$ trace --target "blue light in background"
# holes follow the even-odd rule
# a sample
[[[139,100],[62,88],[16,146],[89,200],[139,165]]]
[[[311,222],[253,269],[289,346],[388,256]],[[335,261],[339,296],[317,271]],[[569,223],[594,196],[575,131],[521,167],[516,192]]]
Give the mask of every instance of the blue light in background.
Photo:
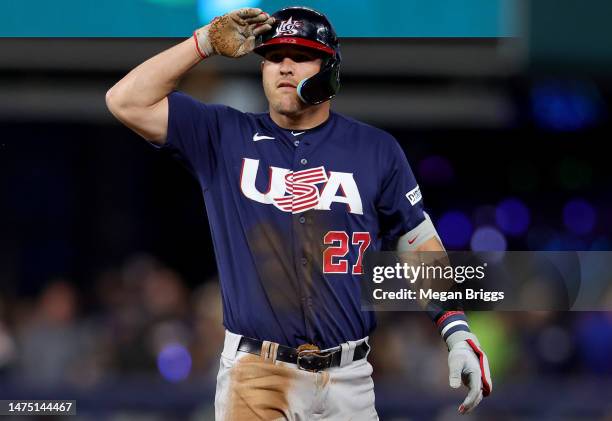
[[[596,221],[596,212],[593,206],[583,199],[575,199],[566,203],[563,209],[563,222],[570,232],[580,235],[584,235],[590,233],[594,228]]]
[[[590,250],[593,251],[605,251],[612,250],[612,241],[608,238],[604,236],[602,236],[597,238],[591,243]]]
[[[199,26],[196,14],[196,0],[161,0],[157,1],[145,0],[113,0],[95,1],[73,0],[50,1],[44,0],[12,1],[0,1],[0,36],[8,37],[188,37]]]
[[[425,2],[421,0],[364,0],[351,2],[320,0],[302,0],[298,2],[288,2],[284,0],[262,0],[256,1],[227,0],[198,0],[198,15],[202,24],[206,24],[214,17],[240,7],[258,7],[270,13],[289,6],[296,5],[311,7],[327,15],[340,37],[506,37],[519,35],[517,9],[515,2],[508,0],[439,0],[435,2]],[[394,16],[401,16],[401,20],[390,18],[389,11],[393,11]],[[367,25],[357,23],[366,21]]]
[[[157,4],[158,4],[171,7],[174,6],[178,6],[191,5],[196,1],[194,0],[144,0],[150,3]]]
[[[158,355],[157,362],[158,368],[162,376],[167,380],[171,382],[179,382],[187,378],[191,369],[192,361],[190,353],[183,345],[175,343],[171,343],[164,346]]]
[[[601,378],[608,378],[612,373],[612,363],[610,357],[612,350],[612,320],[608,312],[585,312],[580,314],[575,332],[576,338],[575,342],[582,360],[591,373],[601,376]]]
[[[427,2],[420,0],[365,0],[350,2],[319,0],[302,0],[298,2],[288,2],[284,0],[106,0],[102,1],[64,0],[57,2],[45,0],[10,1],[0,1],[0,36],[9,37],[189,37],[196,28],[205,24],[215,17],[241,7],[258,7],[270,13],[293,4],[313,7],[328,15],[340,37],[503,37],[518,36],[516,2],[511,0],[439,0],[435,2]]]
[[[434,155],[425,158],[419,163],[418,170],[420,179],[431,184],[445,184],[451,182],[454,176],[454,171],[452,165],[446,157]]]
[[[201,24],[204,25],[208,23],[213,19],[226,13],[233,10],[248,7],[261,8],[261,0],[197,0],[197,8],[198,18]]]
[[[515,236],[519,236],[525,233],[530,223],[530,212],[526,205],[520,200],[516,198],[508,198],[499,203],[496,209],[495,217],[497,226],[507,235]]]
[[[457,249],[466,246],[469,242],[472,231],[472,225],[468,217],[463,212],[457,211],[449,211],[441,216],[437,224],[437,229],[444,245],[449,248],[453,248]]]
[[[505,251],[507,248],[507,243],[504,235],[494,227],[487,226],[485,227],[481,227],[476,230],[472,236],[470,245],[472,250],[476,252],[487,251]]]
[[[596,124],[601,114],[601,102],[599,93],[594,85],[578,81],[568,82],[554,81],[538,84],[533,87],[531,93],[531,103],[533,115],[537,125],[545,129],[559,131],[574,131],[587,128]]]
[[[587,244],[584,240],[577,238],[572,234],[564,233],[560,233],[549,240],[542,249],[549,251],[578,251],[587,250],[588,248]]]

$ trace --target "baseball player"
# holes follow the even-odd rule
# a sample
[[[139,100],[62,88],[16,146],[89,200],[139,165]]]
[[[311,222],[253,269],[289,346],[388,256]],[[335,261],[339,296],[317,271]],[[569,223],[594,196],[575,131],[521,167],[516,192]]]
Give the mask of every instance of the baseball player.
[[[390,134],[330,110],[330,100],[339,90],[341,56],[338,40],[330,22],[321,13],[304,7],[289,7],[270,15],[257,8],[244,8],[216,18],[186,40],[140,64],[108,91],[106,101],[111,112],[122,122],[151,143],[177,156],[191,171],[201,185],[211,229],[221,285],[226,335],[217,382],[215,409],[217,420],[286,419],[377,420],[367,338],[375,326],[374,313],[360,310],[360,280],[364,252],[383,250],[444,250],[430,219],[423,210],[421,193],[402,149]],[[224,105],[204,104],[174,89],[181,77],[197,64],[217,55],[238,58],[253,51],[261,56],[262,85],[270,107],[267,113],[244,113]],[[431,315],[449,349],[450,387],[457,388],[463,383],[470,389],[458,412],[470,412],[492,389],[487,360],[462,311],[440,311]]]

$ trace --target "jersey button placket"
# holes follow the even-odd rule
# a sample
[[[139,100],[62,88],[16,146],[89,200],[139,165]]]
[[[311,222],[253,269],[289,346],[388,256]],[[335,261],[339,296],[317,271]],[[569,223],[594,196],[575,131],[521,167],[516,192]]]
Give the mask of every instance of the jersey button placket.
[[[308,162],[309,161],[305,158],[303,158],[300,160],[300,164],[302,165],[306,165]]]

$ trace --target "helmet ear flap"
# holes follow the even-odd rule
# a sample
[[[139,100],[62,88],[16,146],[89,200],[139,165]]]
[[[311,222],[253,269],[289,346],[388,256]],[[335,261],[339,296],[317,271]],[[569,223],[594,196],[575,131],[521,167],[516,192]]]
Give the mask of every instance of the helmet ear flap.
[[[340,88],[340,59],[333,57],[326,61],[321,70],[316,74],[308,78],[304,79],[298,84],[297,93],[300,99],[304,102],[308,104],[316,105],[331,99],[336,95]]]

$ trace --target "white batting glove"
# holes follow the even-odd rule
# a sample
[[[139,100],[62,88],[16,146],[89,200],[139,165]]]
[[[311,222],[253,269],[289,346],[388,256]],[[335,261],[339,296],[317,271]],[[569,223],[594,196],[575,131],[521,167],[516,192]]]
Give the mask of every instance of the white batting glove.
[[[252,51],[255,45],[255,38],[262,33],[271,29],[274,19],[259,8],[244,8],[236,10],[215,18],[207,25],[195,31],[194,36],[198,53],[204,58],[212,55],[219,54],[224,56],[237,58],[245,55]]]
[[[459,388],[462,383],[467,386],[469,390],[467,396],[459,407],[457,411],[461,414],[469,413],[479,404],[483,397],[488,396],[492,391],[492,384],[488,360],[475,335],[468,332],[460,331],[452,334],[446,340],[449,350],[448,360],[449,370],[449,383],[451,388]]]

